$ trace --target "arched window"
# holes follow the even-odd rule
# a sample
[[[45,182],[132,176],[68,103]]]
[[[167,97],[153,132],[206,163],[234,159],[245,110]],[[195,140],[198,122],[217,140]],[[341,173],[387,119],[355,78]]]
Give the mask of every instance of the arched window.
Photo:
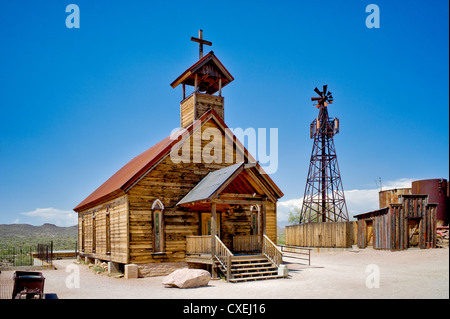
[[[164,217],[163,219],[164,206],[161,201],[158,199],[153,202],[152,207],[153,232],[153,252],[156,253],[160,252],[164,252]]]
[[[253,205],[250,207],[251,217],[251,234],[253,235],[257,235],[260,233],[259,226],[260,222],[259,224],[260,216],[259,217],[260,212],[260,208],[259,205]]]

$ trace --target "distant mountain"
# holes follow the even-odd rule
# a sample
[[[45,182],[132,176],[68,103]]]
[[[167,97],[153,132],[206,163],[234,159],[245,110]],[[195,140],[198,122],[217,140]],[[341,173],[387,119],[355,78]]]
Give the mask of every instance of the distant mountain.
[[[9,238],[19,238],[54,237],[72,237],[76,238],[78,231],[78,227],[77,225],[69,227],[60,227],[53,224],[46,223],[40,226],[35,226],[27,224],[0,224],[0,238],[4,237]]]

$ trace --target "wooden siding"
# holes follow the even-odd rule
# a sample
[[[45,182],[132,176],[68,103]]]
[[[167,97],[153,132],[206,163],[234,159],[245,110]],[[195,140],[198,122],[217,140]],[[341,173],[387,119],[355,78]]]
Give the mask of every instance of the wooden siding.
[[[188,127],[194,120],[194,111],[195,99],[194,94],[193,94],[188,97],[182,101],[180,107],[181,127]]]
[[[369,221],[373,223],[373,249],[402,250],[412,246],[411,240],[412,236],[410,232],[414,225],[418,225],[418,239],[417,246],[422,249],[427,248],[436,247],[436,204],[428,204],[427,195],[399,195],[400,204],[390,204],[389,207],[357,216],[358,232],[358,248],[366,248],[368,244],[366,236]]]
[[[219,96],[199,93],[198,92],[194,92],[180,103],[180,107],[181,127],[187,127],[192,124],[194,120],[199,119],[208,109],[212,108],[223,121],[224,119],[224,98]]]
[[[78,214],[78,219],[80,251],[81,255],[85,255],[94,258],[109,260],[116,262],[127,263],[127,225],[128,227],[127,217],[128,205],[127,196],[125,195]],[[107,246],[106,215],[108,209],[110,217],[110,252],[106,251]],[[93,227],[94,215],[95,213],[95,252],[93,245],[94,231]],[[84,251],[80,250],[84,247]]]
[[[214,110],[220,118],[224,121],[224,98],[219,96],[197,93],[196,100],[195,113],[196,111],[196,118],[198,118],[210,108]]]

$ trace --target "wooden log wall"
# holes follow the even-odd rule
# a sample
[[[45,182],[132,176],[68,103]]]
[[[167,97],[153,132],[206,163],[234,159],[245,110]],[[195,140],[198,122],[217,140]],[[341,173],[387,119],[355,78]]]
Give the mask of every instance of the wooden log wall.
[[[288,226],[286,226],[285,231],[286,245],[289,245],[305,247],[336,247],[345,248],[350,247],[356,242],[355,233],[356,222],[318,222],[316,223],[311,223]]]

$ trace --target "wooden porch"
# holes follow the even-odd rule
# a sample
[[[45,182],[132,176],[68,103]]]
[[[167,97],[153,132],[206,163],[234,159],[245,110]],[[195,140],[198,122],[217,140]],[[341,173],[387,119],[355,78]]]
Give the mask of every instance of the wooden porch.
[[[278,268],[282,261],[282,251],[265,235],[245,235],[233,236],[233,242],[231,250],[223,243],[217,235],[207,235],[203,236],[186,236],[186,262],[190,262],[201,263],[211,265],[213,278],[217,276],[217,267],[224,274],[228,282],[235,282],[251,280],[281,278],[278,275]]]
[[[201,222],[202,226],[198,236],[186,236],[186,261],[211,265],[213,278],[217,276],[218,267],[226,277],[227,281],[239,281],[244,280],[278,278],[278,267],[282,262],[282,253],[267,235],[267,206],[275,204],[279,195],[275,189],[271,188],[263,175],[259,173],[256,167],[256,163],[245,163],[241,162],[209,173],[184,197],[176,204],[186,210],[198,212],[205,217],[210,218],[209,224]]]

